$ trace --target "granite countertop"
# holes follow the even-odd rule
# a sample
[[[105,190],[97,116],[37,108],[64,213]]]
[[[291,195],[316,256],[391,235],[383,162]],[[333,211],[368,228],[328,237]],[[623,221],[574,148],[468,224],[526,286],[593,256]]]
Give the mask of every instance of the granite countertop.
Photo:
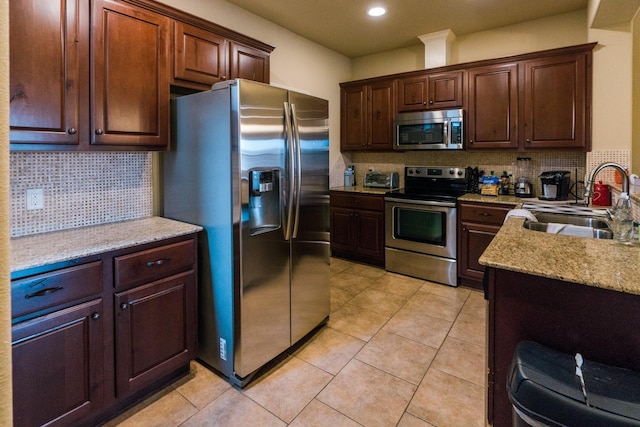
[[[28,269],[89,256],[133,246],[190,234],[200,231],[203,227],[160,217],[149,217],[140,219],[98,225],[14,238],[10,239],[10,267],[11,273]]]
[[[346,186],[334,187],[330,188],[331,191],[338,191],[356,193],[381,194],[383,195],[392,189],[386,188],[370,187],[366,187],[362,185],[354,185],[356,186],[344,187]]]
[[[458,201],[465,202],[475,202],[493,204],[506,204],[516,206],[522,203],[523,199],[515,196],[505,195],[491,196],[472,193],[468,193],[458,198]]]
[[[640,245],[637,241],[627,245],[610,240],[558,235],[525,229],[523,226],[524,218],[509,217],[478,261],[485,266],[566,281],[627,293],[640,295]]]

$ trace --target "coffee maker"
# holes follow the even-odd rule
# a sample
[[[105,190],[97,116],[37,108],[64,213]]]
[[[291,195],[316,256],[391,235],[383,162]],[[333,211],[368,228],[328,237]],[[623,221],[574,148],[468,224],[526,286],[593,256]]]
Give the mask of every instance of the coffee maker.
[[[570,171],[548,171],[542,173],[540,177],[542,188],[542,194],[539,198],[542,200],[557,201],[561,201],[568,200],[570,187]]]

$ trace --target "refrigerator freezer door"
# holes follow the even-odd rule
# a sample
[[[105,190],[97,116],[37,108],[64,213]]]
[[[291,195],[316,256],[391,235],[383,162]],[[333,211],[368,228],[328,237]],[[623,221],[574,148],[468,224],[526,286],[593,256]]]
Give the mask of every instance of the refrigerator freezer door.
[[[262,175],[265,185],[269,175],[278,177],[279,182],[271,182],[271,186],[279,188],[278,194],[269,190],[269,185],[263,187],[265,197],[279,197],[278,213],[286,211],[284,203],[288,196],[287,162],[284,120],[284,104],[287,99],[287,92],[282,89],[239,79],[236,86],[232,86],[232,129],[232,133],[237,135],[237,157],[240,165],[234,180],[239,183],[239,207],[241,211],[239,229],[238,261],[240,266],[239,288],[235,308],[240,321],[236,324],[235,375],[243,379],[290,347],[290,290],[289,285],[290,245],[284,238],[283,227],[276,227],[256,235],[251,219],[252,183],[251,175]],[[262,213],[273,219],[273,213]]]
[[[299,185],[294,185],[301,190],[296,196],[296,206],[294,210],[298,212],[298,217],[294,221],[297,225],[291,245],[292,270],[291,295],[291,339],[293,344],[302,338],[328,317],[330,311],[329,266],[329,166],[328,101],[295,92],[290,92],[289,99],[294,115],[293,120],[298,141],[300,168],[295,175],[301,178]]]

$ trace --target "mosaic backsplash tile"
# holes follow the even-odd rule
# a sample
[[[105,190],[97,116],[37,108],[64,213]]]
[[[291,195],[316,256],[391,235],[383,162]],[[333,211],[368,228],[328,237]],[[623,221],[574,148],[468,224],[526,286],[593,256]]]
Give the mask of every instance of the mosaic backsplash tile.
[[[11,230],[11,237],[15,237],[86,226],[151,216],[153,207],[152,176],[152,158],[150,153],[77,153],[55,152],[29,153],[12,152],[10,156]],[[44,189],[44,208],[37,210],[26,210],[26,189]]]

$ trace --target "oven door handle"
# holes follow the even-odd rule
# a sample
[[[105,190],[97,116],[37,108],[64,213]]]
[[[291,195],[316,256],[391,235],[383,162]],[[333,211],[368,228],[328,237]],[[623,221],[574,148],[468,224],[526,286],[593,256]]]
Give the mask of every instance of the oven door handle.
[[[428,206],[432,206],[451,207],[455,208],[457,204],[449,202],[430,201],[411,199],[402,199],[389,197],[385,197],[385,202],[392,202],[408,204],[414,204]]]

